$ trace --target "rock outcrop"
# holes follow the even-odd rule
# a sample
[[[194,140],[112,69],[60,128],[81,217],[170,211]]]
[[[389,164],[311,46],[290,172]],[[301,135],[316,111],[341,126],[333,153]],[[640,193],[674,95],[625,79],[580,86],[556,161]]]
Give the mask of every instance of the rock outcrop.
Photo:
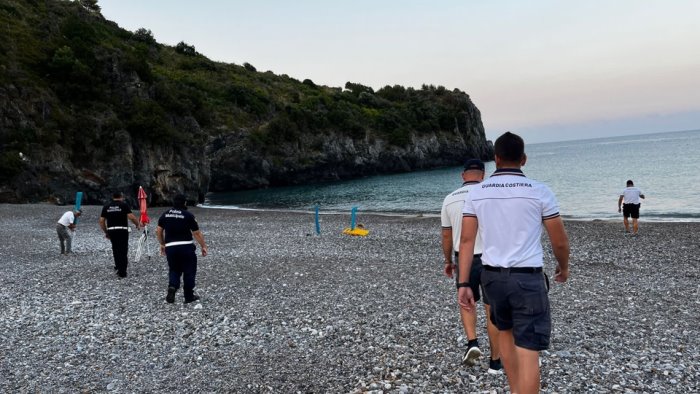
[[[494,151],[485,137],[479,111],[465,92],[426,85],[419,89],[387,86],[375,92],[372,88],[349,82],[345,89],[318,86],[308,79],[301,82],[287,76],[258,72],[253,66],[216,63],[197,53],[193,46],[181,43],[174,47],[158,44],[148,30],[126,31],[102,17],[92,3],[51,0],[38,1],[5,0],[0,13],[0,91],[0,203],[51,201],[61,204],[72,204],[76,191],[83,191],[86,205],[104,203],[114,191],[122,191],[134,202],[139,185],[147,189],[150,204],[167,204],[175,193],[185,193],[191,202],[202,202],[208,191],[228,191],[344,179],[376,174],[412,171],[459,164],[468,155],[490,161]]]

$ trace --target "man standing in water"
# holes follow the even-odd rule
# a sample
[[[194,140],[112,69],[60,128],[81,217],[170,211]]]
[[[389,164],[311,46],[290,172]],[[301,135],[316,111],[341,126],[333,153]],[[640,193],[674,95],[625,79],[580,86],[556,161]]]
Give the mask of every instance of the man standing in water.
[[[639,211],[641,204],[640,198],[645,200],[645,197],[641,190],[634,186],[633,180],[628,180],[626,183],[626,187],[622,192],[618,200],[618,212],[623,212],[623,220],[626,233],[630,232],[628,219],[631,215],[633,224],[633,235],[637,235],[638,231],[638,225]]]
[[[124,195],[120,192],[115,192],[112,197],[112,201],[103,207],[99,221],[100,226],[105,235],[111,242],[116,272],[121,279],[127,277],[128,255],[128,245],[129,235],[128,220],[131,220],[137,230],[140,228],[138,220],[132,212],[128,204],[124,202]]]
[[[545,184],[526,178],[521,169],[527,159],[522,138],[507,131],[495,141],[496,170],[491,177],[470,190],[463,209],[462,230],[460,242],[458,296],[460,305],[469,311],[474,309],[474,297],[470,285],[470,271],[477,234],[481,235],[483,246],[483,262],[482,283],[491,303],[491,318],[499,331],[499,347],[511,392],[521,394],[538,393],[540,388],[539,351],[549,348],[551,329],[551,319],[548,292],[543,273],[543,252],[540,239],[543,225],[547,231],[557,263],[554,279],[558,282],[565,282],[569,275],[569,243],[554,194]]]
[[[463,183],[462,187],[449,194],[444,200],[441,211],[442,233],[442,245],[445,261],[444,273],[450,278],[454,277],[456,282],[460,274],[456,264],[459,254],[459,246],[462,224],[462,211],[466,197],[472,185],[476,185],[484,179],[485,164],[479,159],[470,159],[465,162],[464,169],[461,175]],[[495,374],[502,374],[502,366],[499,353],[497,340],[498,330],[490,320],[490,308],[488,299],[485,292],[480,291],[482,266],[481,260],[482,252],[481,239],[477,233],[470,275],[470,285],[475,301],[479,301],[483,292],[483,300],[487,323],[487,331],[489,339],[491,354],[488,373]],[[476,310],[469,311],[460,307],[460,315],[464,331],[468,341],[466,351],[461,361],[469,366],[474,365],[482,353],[479,347],[476,326],[477,319]],[[455,260],[452,259],[453,250]]]

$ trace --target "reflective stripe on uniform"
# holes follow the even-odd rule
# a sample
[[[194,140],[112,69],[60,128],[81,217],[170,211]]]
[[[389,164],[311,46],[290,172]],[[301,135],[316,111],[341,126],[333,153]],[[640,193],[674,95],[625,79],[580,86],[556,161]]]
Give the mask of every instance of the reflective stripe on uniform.
[[[191,241],[178,241],[170,242],[165,244],[165,247],[175,246],[179,245],[194,244],[194,240],[189,240]]]

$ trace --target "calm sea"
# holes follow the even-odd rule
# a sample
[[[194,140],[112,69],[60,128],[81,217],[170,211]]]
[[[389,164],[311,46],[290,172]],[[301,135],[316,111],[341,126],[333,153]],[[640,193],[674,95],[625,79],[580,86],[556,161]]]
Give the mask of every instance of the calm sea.
[[[617,201],[627,179],[632,179],[647,197],[642,203],[641,216],[644,221],[700,221],[700,130],[663,133],[525,145],[528,160],[523,170],[527,176],[548,184],[557,196],[563,217],[578,219],[611,219],[621,217],[617,210]],[[359,212],[374,212],[404,214],[439,214],[443,199],[447,194],[461,185],[461,166],[434,170],[392,175],[374,176],[360,179],[305,186],[286,187],[228,193],[210,193],[203,206],[237,209],[275,209],[312,211],[317,204],[322,212],[349,212],[352,207],[358,207]],[[495,164],[491,162],[486,166],[487,175],[495,170]]]

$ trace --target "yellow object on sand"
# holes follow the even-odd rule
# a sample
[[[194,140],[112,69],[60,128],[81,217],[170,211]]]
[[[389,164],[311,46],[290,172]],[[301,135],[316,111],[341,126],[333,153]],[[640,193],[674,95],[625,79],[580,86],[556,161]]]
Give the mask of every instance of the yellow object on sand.
[[[351,235],[356,236],[364,236],[368,235],[369,231],[369,230],[363,228],[357,227],[354,229],[346,228],[343,230],[343,234]]]

